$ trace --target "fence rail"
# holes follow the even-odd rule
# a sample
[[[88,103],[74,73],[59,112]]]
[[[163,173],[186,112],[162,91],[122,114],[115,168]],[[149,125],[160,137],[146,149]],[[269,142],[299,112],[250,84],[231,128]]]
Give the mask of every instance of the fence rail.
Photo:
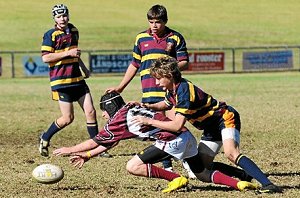
[[[300,71],[300,46],[292,46],[284,45],[282,46],[262,46],[246,47],[206,48],[193,48],[189,49],[189,53],[202,52],[206,52],[211,53],[216,52],[220,52],[224,53],[225,60],[224,61],[224,69],[220,71],[201,71],[201,73],[209,73],[213,72],[226,73],[236,73],[249,72],[249,70],[245,70],[243,67],[244,56],[247,52],[251,53],[256,52],[269,52],[283,50],[287,50],[291,51],[292,55],[292,67],[288,68],[273,69],[279,71],[284,71],[288,70],[295,71]],[[25,77],[22,60],[23,56],[40,56],[41,52],[39,51],[0,51],[0,72],[2,77],[9,77],[13,78],[20,77]],[[91,55],[100,54],[104,55],[111,54],[117,54],[132,53],[132,50],[128,49],[118,49],[114,50],[82,50],[82,54],[81,57],[82,59],[88,67],[91,67],[90,59]],[[264,68],[258,68],[252,72],[271,71],[273,70],[267,70]],[[196,70],[191,72],[197,72]]]

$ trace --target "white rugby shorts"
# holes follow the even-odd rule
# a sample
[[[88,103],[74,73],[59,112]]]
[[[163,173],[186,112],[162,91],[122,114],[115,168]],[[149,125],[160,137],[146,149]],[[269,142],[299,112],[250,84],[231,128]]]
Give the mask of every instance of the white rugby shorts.
[[[194,156],[198,153],[197,144],[197,142],[195,138],[191,133],[190,131],[185,131],[176,138],[176,139],[169,141],[156,140],[154,144],[154,146],[161,150],[162,150],[179,160],[180,160]]]
[[[213,157],[215,157],[218,153],[223,144],[221,142],[227,139],[233,139],[239,146],[240,142],[240,133],[237,129],[233,128],[224,128],[221,132],[222,137],[222,141],[212,141],[200,140],[199,146],[199,152],[207,155]]]

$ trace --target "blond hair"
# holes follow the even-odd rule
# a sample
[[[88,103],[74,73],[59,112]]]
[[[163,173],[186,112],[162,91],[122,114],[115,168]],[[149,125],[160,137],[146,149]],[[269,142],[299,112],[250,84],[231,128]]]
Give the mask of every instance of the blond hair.
[[[181,78],[181,73],[179,69],[177,60],[174,58],[166,56],[162,57],[161,57],[153,61],[150,68],[150,75],[155,78],[160,78],[164,77],[169,78],[173,78],[175,83],[179,82]]]

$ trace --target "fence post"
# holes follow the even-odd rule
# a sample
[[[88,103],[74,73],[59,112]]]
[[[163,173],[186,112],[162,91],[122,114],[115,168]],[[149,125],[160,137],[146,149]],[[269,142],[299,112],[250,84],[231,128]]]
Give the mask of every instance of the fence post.
[[[299,73],[300,71],[300,47],[297,49],[299,50],[299,54],[298,59],[299,57],[299,63],[298,68],[299,66]]]
[[[232,61],[233,73],[237,72],[235,70],[235,48],[232,48]]]
[[[88,51],[88,55],[89,65],[89,69],[92,74],[93,72],[93,68],[91,67],[92,63],[91,58],[91,51]]]
[[[12,78],[15,78],[15,72],[14,59],[14,52],[11,52],[11,56],[12,66]]]

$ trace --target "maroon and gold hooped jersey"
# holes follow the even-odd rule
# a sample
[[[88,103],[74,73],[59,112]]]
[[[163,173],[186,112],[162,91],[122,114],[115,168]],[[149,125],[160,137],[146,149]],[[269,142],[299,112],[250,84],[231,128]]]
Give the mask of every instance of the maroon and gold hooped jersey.
[[[149,69],[153,61],[160,57],[167,56],[173,57],[178,61],[188,61],[189,58],[184,37],[178,32],[167,27],[166,27],[164,35],[160,38],[152,34],[150,29],[144,31],[140,33],[136,36],[136,40],[133,49],[133,58],[132,65],[139,69],[141,79],[142,93],[142,103],[154,103],[159,102],[164,100],[165,91],[155,83],[155,79],[150,75],[150,71]]]
[[[79,66],[79,59],[76,57],[71,57],[69,56],[57,61],[49,63],[49,70],[50,82],[51,90],[54,91],[60,89],[72,87],[81,86],[84,84],[84,79],[81,73]],[[41,50],[42,52],[42,56],[51,53],[57,53],[67,51],[74,48],[77,48],[78,46],[79,35],[78,30],[75,26],[69,23],[67,29],[63,31],[56,27],[48,31],[44,34],[43,39]]]
[[[163,130],[150,126],[143,125],[141,126],[132,122],[133,117],[138,115],[147,117],[153,119],[164,121],[170,120],[162,114],[145,108],[134,104],[129,103],[121,108],[106,124],[103,129],[92,139],[97,143],[108,148],[122,140],[134,138],[142,140],[158,140],[169,141],[173,140],[182,133],[171,132]]]

